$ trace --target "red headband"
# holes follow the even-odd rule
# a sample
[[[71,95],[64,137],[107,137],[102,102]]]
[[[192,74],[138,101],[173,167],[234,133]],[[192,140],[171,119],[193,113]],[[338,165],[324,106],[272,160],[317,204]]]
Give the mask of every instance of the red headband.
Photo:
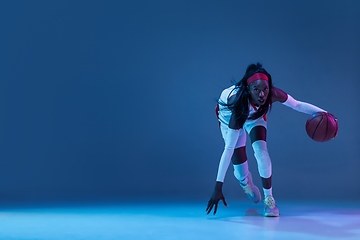
[[[253,82],[258,80],[261,79],[268,81],[268,79],[267,75],[266,75],[262,73],[256,73],[254,74],[250,77],[247,79],[247,84],[248,86]]]

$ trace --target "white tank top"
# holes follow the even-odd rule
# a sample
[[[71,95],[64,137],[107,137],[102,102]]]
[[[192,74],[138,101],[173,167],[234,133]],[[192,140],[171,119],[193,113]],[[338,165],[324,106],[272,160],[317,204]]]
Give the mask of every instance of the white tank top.
[[[220,104],[219,105],[219,110],[218,115],[219,121],[223,123],[228,126],[229,124],[232,112],[228,109],[229,108]],[[222,91],[221,96],[220,94],[219,102],[228,103],[228,99],[233,96],[238,92],[238,88],[235,88],[235,85],[232,86]],[[249,115],[250,116],[257,111],[257,107],[249,102]],[[263,117],[266,122],[266,113]]]

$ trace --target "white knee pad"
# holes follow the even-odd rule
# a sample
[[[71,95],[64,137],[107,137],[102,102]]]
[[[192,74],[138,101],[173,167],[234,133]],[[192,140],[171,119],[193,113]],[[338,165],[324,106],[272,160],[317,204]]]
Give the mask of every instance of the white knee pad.
[[[240,181],[244,181],[247,177],[249,172],[248,169],[248,163],[247,161],[241,164],[235,165],[233,165],[234,167],[234,174],[235,178],[239,180]]]
[[[254,154],[258,164],[258,168],[260,176],[264,178],[268,178],[271,176],[272,172],[271,164],[271,160],[269,156],[267,148],[266,141],[260,140],[256,141],[252,144],[252,145],[254,152]]]

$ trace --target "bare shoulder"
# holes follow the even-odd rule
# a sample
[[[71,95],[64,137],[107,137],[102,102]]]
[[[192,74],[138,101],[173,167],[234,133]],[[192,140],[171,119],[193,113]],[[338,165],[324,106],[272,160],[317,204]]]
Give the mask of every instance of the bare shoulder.
[[[271,98],[272,103],[279,101],[279,102],[284,103],[287,99],[287,93],[286,93],[282,90],[278,88],[274,87],[272,89],[272,100]]]

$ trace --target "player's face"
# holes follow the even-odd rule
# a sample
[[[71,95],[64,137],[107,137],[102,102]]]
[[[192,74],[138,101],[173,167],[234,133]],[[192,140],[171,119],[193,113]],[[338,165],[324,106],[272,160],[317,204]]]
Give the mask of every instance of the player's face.
[[[251,100],[255,105],[259,106],[264,104],[268,96],[269,92],[269,85],[267,80],[264,80],[260,79],[250,84],[249,89]]]

